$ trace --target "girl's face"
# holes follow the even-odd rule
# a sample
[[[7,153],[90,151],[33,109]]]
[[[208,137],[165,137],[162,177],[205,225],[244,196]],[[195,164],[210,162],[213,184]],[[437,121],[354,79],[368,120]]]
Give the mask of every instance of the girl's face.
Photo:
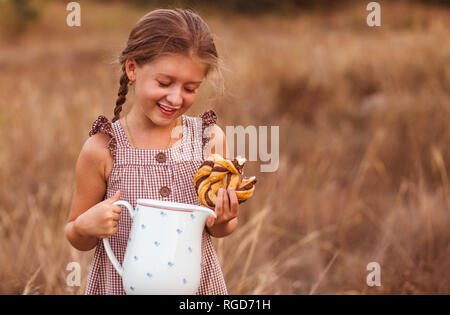
[[[159,126],[165,126],[169,125],[189,109],[195,101],[199,88],[206,74],[207,65],[201,62],[184,55],[170,55],[164,56],[138,67],[133,61],[127,61],[127,73],[135,78],[135,94],[136,104],[143,113],[155,124]]]

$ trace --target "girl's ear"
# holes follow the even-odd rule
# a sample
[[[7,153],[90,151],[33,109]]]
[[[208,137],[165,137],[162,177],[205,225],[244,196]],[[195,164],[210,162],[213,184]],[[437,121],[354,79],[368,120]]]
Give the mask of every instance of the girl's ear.
[[[136,70],[137,66],[135,60],[133,59],[127,59],[125,63],[125,69],[130,82],[132,82],[136,80]]]

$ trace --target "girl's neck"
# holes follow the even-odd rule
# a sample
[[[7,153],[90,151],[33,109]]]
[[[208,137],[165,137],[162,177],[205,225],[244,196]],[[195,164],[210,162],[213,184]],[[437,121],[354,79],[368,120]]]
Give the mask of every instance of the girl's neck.
[[[141,112],[132,109],[128,115],[121,120],[122,126],[125,126],[127,136],[130,143],[134,148],[149,149],[167,149],[173,145],[174,143],[182,138],[182,128],[179,129],[173,128],[179,125],[181,128],[182,124],[182,117],[179,117],[166,126],[159,126],[155,124]]]
[[[148,133],[153,134],[170,134],[175,126],[181,125],[181,116],[166,126],[161,126],[157,125],[151,120],[142,113],[137,110],[135,110],[137,106],[133,106],[127,116],[127,122],[136,132],[148,134]]]

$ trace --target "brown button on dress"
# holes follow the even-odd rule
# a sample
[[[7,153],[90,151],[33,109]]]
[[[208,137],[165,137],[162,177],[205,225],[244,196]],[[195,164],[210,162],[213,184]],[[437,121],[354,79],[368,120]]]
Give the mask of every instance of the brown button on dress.
[[[166,160],[166,156],[163,152],[159,152],[156,156],[156,160],[161,163],[164,163]]]
[[[162,197],[166,197],[170,195],[170,188],[166,187],[168,186],[163,186],[162,188],[161,186],[160,193]]]

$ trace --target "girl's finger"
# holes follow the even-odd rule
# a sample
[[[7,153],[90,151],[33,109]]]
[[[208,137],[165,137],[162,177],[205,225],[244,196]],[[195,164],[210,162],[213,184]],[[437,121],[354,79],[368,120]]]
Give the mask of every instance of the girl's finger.
[[[115,221],[119,221],[121,216],[120,213],[113,212],[113,220]]]
[[[112,207],[112,211],[116,213],[120,214],[122,210],[121,207],[122,206],[117,205],[113,205]]]
[[[224,189],[220,188],[217,194],[216,204],[215,211],[217,216],[217,220],[222,217],[223,213],[223,190]]]
[[[234,189],[230,187],[229,189],[228,187],[228,193],[230,201],[230,206],[231,210],[230,211],[233,218],[238,216],[239,208],[239,204],[236,193]]]
[[[231,215],[230,210],[231,212],[230,207],[228,193],[224,188],[223,195],[223,212],[224,216],[229,217]]]
[[[215,219],[213,215],[209,215],[207,220],[206,224],[208,228],[211,228],[214,224]]]

